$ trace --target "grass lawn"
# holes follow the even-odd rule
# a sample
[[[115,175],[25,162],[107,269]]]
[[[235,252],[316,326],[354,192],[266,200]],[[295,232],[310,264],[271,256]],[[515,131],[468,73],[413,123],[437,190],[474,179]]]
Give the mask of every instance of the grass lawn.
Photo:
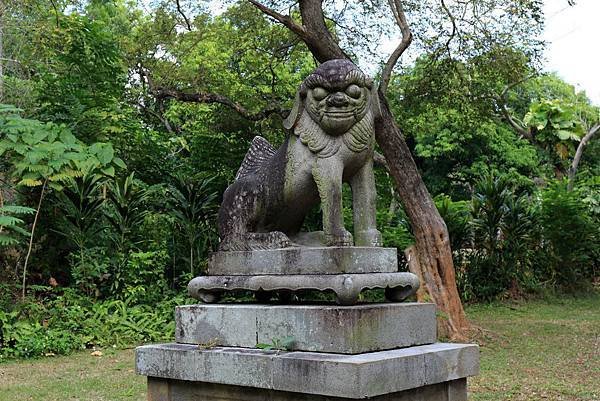
[[[575,299],[569,298],[514,304],[476,306],[468,309],[469,317],[482,328],[491,331],[481,341],[481,372],[479,377],[469,380],[473,400],[495,400],[536,401],[540,400],[563,401],[600,401],[600,294],[592,297]]]
[[[600,401],[600,294],[593,297],[585,298],[476,306],[468,308],[468,313],[473,322],[485,330],[481,338],[481,375],[470,381],[471,400],[562,401]],[[133,350],[103,350],[103,355],[99,357],[91,356],[89,351],[66,357],[49,357],[41,360],[14,362],[0,364],[0,400],[5,401],[63,401],[67,400],[98,401],[145,400],[145,379],[134,374],[133,365]]]

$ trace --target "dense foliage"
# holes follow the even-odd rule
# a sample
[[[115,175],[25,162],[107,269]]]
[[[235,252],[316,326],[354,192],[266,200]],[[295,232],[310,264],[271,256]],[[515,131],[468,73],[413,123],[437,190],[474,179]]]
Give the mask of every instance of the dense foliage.
[[[276,144],[282,141],[281,119],[292,102],[298,84],[316,65],[307,49],[288,30],[267,20],[247,2],[237,2],[217,16],[202,7],[186,8],[187,16],[166,0],[144,9],[126,1],[57,1],[50,8],[45,0],[30,0],[7,5],[2,17],[4,45],[0,119],[0,358],[28,357],[69,352],[84,347],[122,345],[171,337],[173,305],[186,301],[181,295],[189,278],[205,271],[207,254],[216,247],[215,218],[222,192],[233,178],[253,136],[259,134]],[[600,264],[600,145],[595,140],[586,148],[572,191],[564,180],[581,138],[600,117],[600,111],[581,93],[554,75],[540,75],[535,55],[539,45],[533,38],[538,29],[518,31],[522,40],[500,47],[471,38],[470,51],[455,48],[439,51],[446,38],[437,37],[421,49],[423,55],[391,81],[388,97],[417,163],[450,232],[459,288],[464,301],[481,301],[545,289],[574,292],[598,282]],[[413,243],[412,230],[384,167],[376,170],[378,221],[386,245],[405,249]],[[178,100],[180,94],[219,95],[218,101]],[[308,229],[319,229],[318,209],[304,223]],[[519,17],[539,21],[539,9],[533,7]],[[418,27],[423,36],[437,19]],[[351,44],[351,35],[346,31],[341,38]],[[352,212],[344,213],[351,227]]]

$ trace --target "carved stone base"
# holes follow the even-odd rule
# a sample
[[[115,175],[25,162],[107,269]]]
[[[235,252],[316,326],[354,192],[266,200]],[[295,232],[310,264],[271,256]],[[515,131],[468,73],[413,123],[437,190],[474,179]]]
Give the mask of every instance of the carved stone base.
[[[258,292],[281,291],[291,292],[305,290],[333,291],[336,295],[338,303],[342,305],[352,305],[357,303],[361,290],[378,288],[386,289],[386,298],[392,302],[399,302],[416,293],[420,283],[417,276],[411,273],[397,272],[395,273],[343,274],[274,275],[236,276],[203,276],[194,278],[188,285],[188,291],[190,296],[207,303],[217,302],[224,291],[245,290]]]
[[[245,251],[218,252],[211,254],[208,263],[208,275],[270,275],[289,274],[297,275],[301,274],[388,273],[398,272],[397,255],[397,248],[361,247],[293,247],[289,248]]]
[[[348,398],[325,396],[254,388],[201,382],[192,382],[148,377],[148,401],[278,401],[342,401],[357,400],[354,398]],[[437,384],[429,385],[419,388],[368,398],[373,401],[467,401],[467,386],[466,379],[459,379]]]

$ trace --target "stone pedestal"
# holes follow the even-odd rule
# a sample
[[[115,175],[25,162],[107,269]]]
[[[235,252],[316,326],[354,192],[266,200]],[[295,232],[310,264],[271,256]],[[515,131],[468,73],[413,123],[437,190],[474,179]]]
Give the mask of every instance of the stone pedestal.
[[[297,400],[325,401],[366,399],[383,400],[466,401],[466,377],[478,374],[480,354],[476,345],[435,343],[435,307],[431,304],[393,303],[347,306],[325,305],[229,305],[225,304],[184,306],[176,309],[176,343],[143,346],[136,349],[136,366],[138,373],[149,377],[149,399],[154,401]],[[293,337],[291,351],[277,350],[266,351],[255,348],[257,342],[269,343],[284,337]]]
[[[288,350],[351,354],[355,354],[435,343],[436,339],[435,305],[423,303],[403,303],[399,304],[371,304],[351,306],[323,305],[307,305],[205,304],[176,307],[176,329],[175,338],[177,343],[194,344],[212,344],[216,346],[231,346],[249,348],[254,348],[257,343],[270,343],[273,339],[294,338]]]
[[[201,382],[190,382],[148,377],[148,401],[283,401],[346,401],[355,400],[354,398],[334,397],[254,388]],[[441,383],[428,385],[414,389],[368,398],[373,401],[467,401],[466,385],[466,379],[460,379]]]
[[[397,271],[396,249],[346,247],[335,248],[282,249],[246,252],[223,252],[213,255],[209,264],[211,275],[194,278],[188,285],[190,295],[211,302],[217,301],[216,293],[241,289],[263,292],[283,290],[292,291],[304,289],[334,290],[343,305],[326,304],[316,305],[223,304],[213,303],[176,307],[176,343],[141,346],[136,351],[136,368],[138,373],[148,377],[148,400],[156,401],[326,401],[368,399],[383,401],[467,401],[466,378],[478,374],[479,354],[477,345],[436,343],[436,305],[423,303],[382,303],[357,304],[358,294],[363,288],[385,288],[388,300],[399,301],[419,287],[417,276]],[[259,343],[270,344],[271,351],[257,348]]]
[[[245,387],[247,392],[253,392],[257,389],[288,393],[312,394],[316,396],[350,399],[362,399],[387,396],[438,384],[447,384],[437,389],[445,394],[450,387],[457,393],[455,386],[448,383],[478,374],[478,347],[473,345],[436,343],[431,345],[419,346],[395,350],[349,355],[325,353],[268,351],[253,349],[222,347],[203,349],[193,345],[175,344],[154,345],[139,347],[136,351],[136,365],[139,373],[151,377],[154,381],[168,384],[180,381],[179,387],[189,386],[188,394],[199,388],[195,383],[209,383]],[[184,401],[172,395],[169,401]],[[456,397],[451,400],[466,400],[466,390],[463,398]],[[441,395],[431,400],[447,400]],[[304,399],[291,397],[283,399]]]
[[[255,292],[260,301],[260,293],[266,294],[276,292],[290,296],[294,292],[306,290],[331,291],[336,294],[337,303],[344,305],[355,305],[358,301],[360,292],[366,289],[380,288],[385,290],[386,299],[391,302],[400,302],[416,293],[419,283],[417,276],[406,272],[398,272],[397,253],[396,248],[362,247],[296,247],[289,248],[242,251],[218,252],[211,255],[208,264],[208,275],[197,277],[190,281],[188,288],[189,295],[206,303],[218,302],[223,293],[242,290]]]

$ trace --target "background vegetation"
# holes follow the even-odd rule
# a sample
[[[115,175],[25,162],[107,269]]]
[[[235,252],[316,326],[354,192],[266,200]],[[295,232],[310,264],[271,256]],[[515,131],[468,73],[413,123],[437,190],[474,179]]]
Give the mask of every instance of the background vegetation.
[[[189,278],[205,271],[207,253],[216,247],[215,216],[223,190],[232,180],[253,136],[259,134],[276,144],[282,142],[281,120],[300,82],[316,65],[308,50],[287,30],[268,21],[251,5],[238,1],[218,16],[201,6],[185,8],[186,14],[170,0],[144,7],[122,0],[56,1],[26,0],[3,5],[1,20],[3,40],[0,131],[0,360],[68,353],[79,348],[156,341],[172,336],[172,306],[187,301],[182,294]],[[476,52],[457,49],[459,56],[423,47],[414,65],[403,69],[390,84],[388,97],[423,176],[450,231],[461,298],[466,302],[489,301],[544,291],[581,292],[597,284],[600,264],[600,141],[590,141],[571,183],[568,179],[579,142],[600,120],[600,112],[587,98],[555,75],[542,75],[535,39],[540,21],[532,16],[530,29],[519,34],[533,40],[502,46],[480,46]],[[378,219],[386,245],[405,249],[413,243],[411,228],[384,167],[377,171]],[[211,96],[203,101],[177,98],[174,92]],[[317,228],[318,210],[306,222],[307,227]]]

